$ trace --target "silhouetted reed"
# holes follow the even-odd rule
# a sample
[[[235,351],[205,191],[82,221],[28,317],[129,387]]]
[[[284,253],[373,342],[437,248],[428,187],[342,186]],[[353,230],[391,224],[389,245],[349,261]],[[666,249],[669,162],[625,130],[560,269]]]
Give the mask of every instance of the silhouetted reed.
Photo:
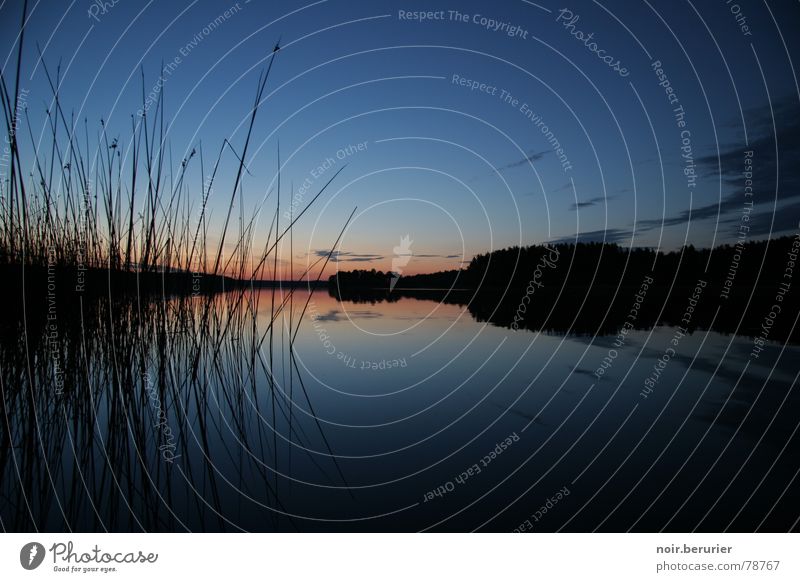
[[[0,274],[5,278],[0,297],[8,311],[0,335],[0,528],[12,531],[155,531],[265,529],[293,529],[279,484],[290,479],[292,449],[328,452],[324,455],[302,454],[321,478],[347,491],[344,475],[317,418],[295,419],[297,406],[314,411],[291,345],[304,316],[295,314],[294,294],[306,292],[300,285],[262,290],[263,279],[280,280],[278,258],[298,221],[329,186],[335,174],[287,224],[280,225],[280,162],[274,215],[265,243],[255,237],[255,215],[231,228],[232,207],[241,199],[245,162],[255,122],[280,47],[274,48],[258,81],[247,134],[239,151],[224,139],[208,178],[193,190],[189,182],[191,164],[199,162],[201,176],[205,175],[202,147],[193,148],[173,169],[167,141],[163,86],[153,107],[132,118],[128,144],[110,135],[102,119],[96,140],[90,140],[88,125],[65,114],[59,94],[61,71],[40,63],[52,91],[52,105],[45,114],[50,143],[35,150],[30,165],[23,165],[18,127],[23,116],[33,145],[31,122],[16,109],[24,38],[21,34],[14,93],[0,74],[0,95],[11,151],[10,180],[0,185]],[[217,246],[208,256],[210,221],[206,209],[222,162],[231,154],[238,164]],[[309,265],[302,279],[318,282],[330,254]]]

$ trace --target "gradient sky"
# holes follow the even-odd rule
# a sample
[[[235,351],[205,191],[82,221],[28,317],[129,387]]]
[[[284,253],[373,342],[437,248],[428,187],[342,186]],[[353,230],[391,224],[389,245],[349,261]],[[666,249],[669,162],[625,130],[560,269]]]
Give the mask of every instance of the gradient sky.
[[[280,143],[282,170],[281,206],[301,208],[337,170],[348,165],[294,230],[295,276],[307,261],[327,252],[354,206],[359,208],[330,269],[374,268],[388,270],[402,236],[409,235],[411,258],[403,268],[406,274],[456,268],[477,253],[512,245],[561,240],[606,240],[625,245],[677,248],[685,243],[704,246],[735,242],[743,204],[744,149],[754,150],[754,192],[750,239],[797,232],[800,137],[800,94],[792,63],[800,62],[797,38],[786,23],[800,21],[799,2],[569,2],[363,2],[157,1],[64,2],[30,1],[22,82],[35,139],[40,136],[51,94],[34,46],[39,43],[48,68],[62,67],[61,102],[96,130],[102,117],[111,135],[128,144],[131,115],[142,107],[140,66],[145,72],[145,94],[154,90],[162,63],[170,65],[163,84],[174,169],[191,149],[202,145],[207,173],[224,138],[241,149],[258,78],[280,37],[281,45],[255,127],[239,214],[248,218],[261,209],[256,240],[264,241],[276,205],[275,181]],[[22,2],[0,3],[0,57],[5,77],[12,79]],[[237,160],[228,153],[209,204],[216,237],[227,207]],[[685,112],[686,128],[680,128],[651,63],[659,60]],[[629,71],[620,76],[572,33],[580,30]],[[546,124],[563,149],[570,169],[565,169],[542,130],[524,114],[523,103]],[[681,130],[688,129],[697,182],[690,188],[681,149]],[[419,22],[402,18],[400,11],[443,11],[444,19]],[[188,175],[198,205],[203,177],[194,159]],[[453,76],[487,84],[487,91],[473,90],[453,82]],[[563,8],[580,17],[569,29],[565,24]],[[497,30],[488,29],[477,15],[505,24]],[[467,22],[451,19],[451,9],[467,15]],[[500,98],[503,89],[519,101],[510,103]],[[510,37],[506,25],[520,31]]]

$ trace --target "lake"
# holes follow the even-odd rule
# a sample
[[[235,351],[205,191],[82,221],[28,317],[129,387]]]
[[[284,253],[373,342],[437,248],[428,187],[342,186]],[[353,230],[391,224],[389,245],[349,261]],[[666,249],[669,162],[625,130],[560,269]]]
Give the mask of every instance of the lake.
[[[753,338],[699,329],[687,334],[665,325],[600,336],[512,329],[474,318],[468,304],[395,294],[390,300],[339,300],[325,290],[288,292],[263,288],[252,292],[88,307],[80,303],[82,325],[60,321],[59,337],[21,355],[19,344],[3,343],[4,432],[2,464],[2,527],[12,530],[135,531],[474,531],[785,531],[792,528],[790,506],[797,492],[798,424],[800,409],[795,383],[800,366],[799,347],[769,342],[757,358],[752,356]],[[271,328],[272,312],[287,300]]]

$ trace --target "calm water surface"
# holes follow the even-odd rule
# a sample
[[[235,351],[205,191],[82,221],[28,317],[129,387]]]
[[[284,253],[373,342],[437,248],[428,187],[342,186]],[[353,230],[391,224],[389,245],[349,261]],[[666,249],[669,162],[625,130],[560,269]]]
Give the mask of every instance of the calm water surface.
[[[94,396],[91,406],[54,405],[38,411],[39,428],[14,446],[37,450],[33,467],[19,467],[21,455],[5,454],[2,492],[10,500],[0,514],[6,527],[90,530],[411,530],[654,531],[788,529],[797,492],[799,401],[793,382],[800,367],[797,346],[771,345],[756,359],[750,357],[753,339],[700,330],[682,337],[671,327],[631,331],[624,339],[519,331],[474,320],[466,306],[409,298],[371,304],[337,300],[324,291],[314,291],[292,346],[288,339],[309,293],[297,294],[270,336],[271,290],[261,290],[255,328],[245,318],[235,339],[226,336],[216,349],[183,344],[179,331],[135,352],[128,378],[136,387],[127,396],[124,378],[113,395],[115,359],[104,350],[87,369],[85,385]],[[22,402],[9,413],[31,428],[36,421]],[[114,345],[138,342],[133,332],[119,333]],[[167,349],[167,365],[154,352]]]

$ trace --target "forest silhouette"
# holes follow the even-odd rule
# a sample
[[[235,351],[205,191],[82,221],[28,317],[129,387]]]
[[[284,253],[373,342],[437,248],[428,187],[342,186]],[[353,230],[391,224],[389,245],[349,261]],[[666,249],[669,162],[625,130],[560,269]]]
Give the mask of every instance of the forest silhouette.
[[[649,329],[656,325],[680,325],[698,281],[705,283],[689,326],[689,331],[699,328],[751,336],[766,335],[768,340],[797,342],[800,338],[795,328],[798,311],[795,287],[792,283],[800,238],[787,236],[771,240],[749,241],[743,244],[719,246],[713,249],[698,249],[690,245],[668,253],[649,248],[627,248],[611,243],[582,243],[512,247],[476,255],[464,269],[400,277],[393,291],[389,293],[390,272],[360,270],[336,273],[328,279],[330,294],[340,299],[364,302],[395,301],[403,297],[412,297],[465,305],[476,319],[501,326],[511,326],[523,297],[529,294],[530,298],[518,327],[529,330],[593,335],[616,333],[623,324],[644,283],[650,280],[633,325],[637,329]],[[780,316],[766,320],[776,303],[780,305]]]

